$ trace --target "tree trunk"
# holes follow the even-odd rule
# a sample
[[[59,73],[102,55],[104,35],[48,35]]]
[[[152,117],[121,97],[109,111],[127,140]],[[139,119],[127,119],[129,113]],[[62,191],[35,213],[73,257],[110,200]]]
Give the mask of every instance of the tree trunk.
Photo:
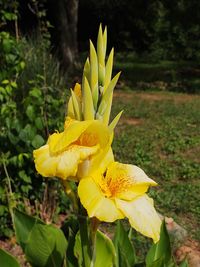
[[[54,17],[54,22],[52,23],[55,28],[54,30],[55,32],[56,41],[59,49],[60,61],[64,69],[68,69],[71,65],[76,63],[76,59],[78,51],[77,38],[77,33],[78,11],[78,4],[79,0],[52,0],[51,3],[52,3],[51,8],[52,17]]]

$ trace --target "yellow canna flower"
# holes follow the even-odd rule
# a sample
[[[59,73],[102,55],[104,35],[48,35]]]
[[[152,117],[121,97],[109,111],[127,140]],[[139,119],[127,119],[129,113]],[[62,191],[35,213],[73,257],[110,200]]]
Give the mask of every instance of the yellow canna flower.
[[[77,180],[77,174],[78,170],[81,177],[91,172],[89,171],[95,169],[103,158],[109,157],[109,163],[113,158],[110,151],[110,147],[112,140],[112,135],[108,127],[106,127],[102,122],[95,120],[81,121],[73,120],[67,117],[65,124],[64,132],[51,134],[46,144],[33,152],[36,169],[43,177],[58,177],[65,180],[69,177]]]
[[[152,238],[156,243],[159,239],[161,221],[153,205],[153,200],[145,194],[150,186],[158,185],[153,180],[147,177],[143,170],[136,166],[114,162],[107,167],[107,171],[102,174],[102,172],[96,172],[80,181],[78,188],[78,193],[82,204],[88,213],[89,217],[96,217],[101,221],[110,222],[127,217],[132,227],[144,235]]]

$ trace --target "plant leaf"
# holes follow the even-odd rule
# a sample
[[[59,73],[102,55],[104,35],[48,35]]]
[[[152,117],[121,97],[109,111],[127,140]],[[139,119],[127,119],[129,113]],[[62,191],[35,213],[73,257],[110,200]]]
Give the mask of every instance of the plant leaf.
[[[40,135],[36,135],[32,141],[31,143],[34,148],[38,148],[44,144],[45,142],[42,136]]]
[[[71,94],[73,106],[75,115],[75,118],[80,121],[81,119],[81,113],[80,106],[78,102],[77,98],[73,90],[71,88]]]
[[[172,255],[170,241],[168,233],[166,227],[164,220],[161,226],[160,239],[155,245],[154,243],[148,252],[148,253],[146,257],[146,266],[148,267],[153,266],[154,262],[158,261],[159,263],[159,259],[163,258],[165,264],[168,264],[172,259]]]
[[[40,219],[32,217],[16,209],[14,209],[14,224],[16,236],[17,242],[19,243],[23,250],[24,250],[29,238],[29,236],[35,224],[38,222],[42,224],[43,223]]]
[[[89,58],[87,58],[84,66],[83,74],[82,85],[84,81],[84,80],[85,76],[89,82],[90,78],[90,65]]]
[[[67,112],[68,116],[72,118],[73,120],[75,118],[75,114],[72,100],[72,97],[70,97],[68,103],[67,108]]]
[[[27,259],[33,267],[61,267],[66,253],[67,246],[67,242],[63,233],[61,230],[51,225],[47,225],[39,219],[30,216],[15,209],[14,214],[14,222],[16,233],[17,240],[22,247]]]
[[[98,73],[99,85],[103,86],[104,85],[105,73],[105,58],[103,36],[101,24],[100,25],[98,34],[97,43],[97,48],[98,64]]]
[[[179,267],[189,267],[187,260],[186,259],[180,263]]]
[[[51,267],[49,266],[56,267],[61,267],[64,260],[65,255],[67,247],[67,242],[62,231],[59,229],[51,225],[46,225],[38,223],[37,223],[33,228],[30,234],[29,240],[25,248],[25,254],[27,258],[27,259],[31,264],[32,266],[43,267]]]
[[[0,266],[3,267],[20,267],[20,265],[16,259],[11,255],[7,252],[2,249],[0,249]]]
[[[120,71],[111,81],[107,89],[103,95],[98,110],[98,116],[103,118],[104,123],[107,125],[109,121],[110,114],[112,102],[113,91],[116,84],[119,78],[120,74]]]
[[[84,120],[93,120],[94,118],[94,111],[93,100],[90,87],[88,81],[86,77],[85,76],[84,83],[83,89],[84,87],[83,96],[83,110]]]
[[[113,267],[115,264],[116,258],[116,254],[114,246],[111,240],[104,234],[98,230],[96,236],[96,258],[95,262],[94,267]],[[79,266],[82,266],[82,252],[80,236],[80,232],[78,232],[76,238],[75,246],[74,248],[74,252],[78,260],[79,264]]]
[[[114,245],[111,239],[110,239],[104,234],[100,231],[97,231],[96,240],[96,256],[95,267],[103,267],[101,266],[108,267],[112,267],[114,264],[116,260],[116,253]]]
[[[126,232],[121,222],[119,220],[117,223],[117,226],[114,238],[114,243],[117,254],[117,266],[130,267],[134,266],[134,265],[136,262],[136,255],[135,250],[132,243],[131,242],[128,235],[128,232]]]
[[[105,77],[104,90],[106,91],[107,88],[111,80],[113,65],[114,49],[115,48],[112,48],[110,53],[108,57],[105,69]]]
[[[66,221],[65,222],[62,227],[62,231],[64,232],[65,236],[68,241],[68,246],[66,254],[67,258],[66,257],[67,263],[67,267],[79,267],[77,259],[74,254],[74,248],[76,235],[78,231],[78,222],[75,218],[71,217]]]
[[[92,93],[94,106],[94,107],[96,111],[98,100],[99,95],[98,88],[98,63],[96,51],[92,42],[91,40],[90,43],[90,85]]]
[[[107,28],[106,25],[103,33],[103,40],[104,54],[104,59],[106,55],[107,41]]]
[[[119,112],[118,114],[113,120],[110,124],[109,126],[109,130],[112,132],[115,128],[123,112],[123,111]]]

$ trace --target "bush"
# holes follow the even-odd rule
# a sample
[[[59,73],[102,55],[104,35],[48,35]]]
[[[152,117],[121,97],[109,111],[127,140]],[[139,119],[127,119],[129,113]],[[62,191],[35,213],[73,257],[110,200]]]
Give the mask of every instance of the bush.
[[[50,53],[48,48],[45,44],[45,40],[29,40],[23,39],[18,42],[9,33],[3,32],[0,35],[0,57],[1,61],[0,72],[0,119],[1,123],[0,128],[0,143],[3,144],[2,148],[0,164],[1,181],[0,190],[0,236],[10,236],[12,233],[10,229],[11,224],[11,220],[8,209],[20,204],[22,208],[28,203],[29,208],[34,207],[34,213],[40,208],[44,192],[44,186],[42,178],[38,176],[34,170],[32,155],[33,150],[44,144],[50,132],[57,130],[61,130],[62,126],[61,121],[63,121],[65,114],[65,105],[66,97],[65,82],[59,70],[59,65],[56,59]],[[50,187],[57,187],[53,180]]]

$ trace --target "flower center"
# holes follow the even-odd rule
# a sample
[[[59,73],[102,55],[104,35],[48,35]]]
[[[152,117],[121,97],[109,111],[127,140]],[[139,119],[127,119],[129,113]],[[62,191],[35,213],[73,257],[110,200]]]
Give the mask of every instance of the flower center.
[[[119,175],[116,177],[108,176],[107,174],[104,178],[103,176],[100,184],[101,189],[105,196],[109,198],[113,198],[116,197],[121,193],[128,191],[130,187],[134,184],[133,180],[126,176],[120,175],[120,172]]]
[[[99,140],[97,139],[99,139],[97,134],[96,133],[86,132],[84,133],[83,133],[75,143],[76,144],[81,146],[85,146],[90,147],[97,145]]]

